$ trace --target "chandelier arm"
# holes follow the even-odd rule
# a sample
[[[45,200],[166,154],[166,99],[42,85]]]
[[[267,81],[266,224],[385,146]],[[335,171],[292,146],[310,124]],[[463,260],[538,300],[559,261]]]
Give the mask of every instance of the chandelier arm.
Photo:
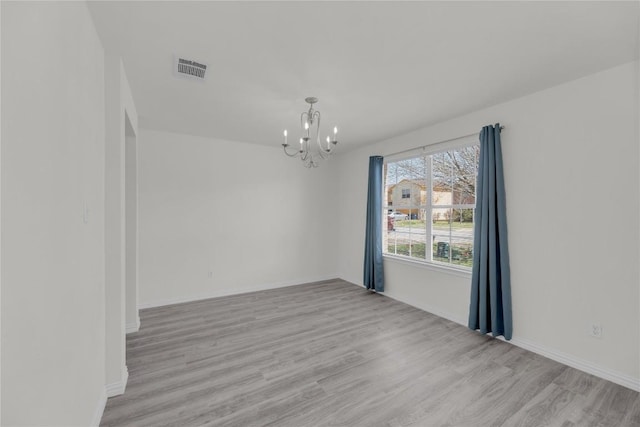
[[[322,147],[322,143],[318,140],[317,146],[318,144],[318,149],[319,153],[323,159],[325,159],[329,157],[333,151],[333,147],[332,147],[328,149]]]
[[[318,153],[320,157],[324,160],[326,160],[328,157],[327,152],[326,154],[325,150],[320,147]]]
[[[283,149],[285,154],[290,157],[296,157],[299,155],[299,151],[296,151],[292,154],[289,153],[287,149],[289,146],[290,145],[281,144],[283,145]]]
[[[321,116],[319,111],[316,111],[318,127],[316,128],[318,129],[317,136],[317,144],[319,152],[320,155],[322,159],[327,159],[329,154],[331,154],[332,150],[332,148],[326,149],[322,147],[322,143],[321,143],[319,131],[320,125]]]
[[[328,149],[323,148],[319,140],[318,143],[318,147],[319,153],[324,157],[322,158],[327,158],[323,155],[327,155],[331,153],[331,150],[326,150]]]

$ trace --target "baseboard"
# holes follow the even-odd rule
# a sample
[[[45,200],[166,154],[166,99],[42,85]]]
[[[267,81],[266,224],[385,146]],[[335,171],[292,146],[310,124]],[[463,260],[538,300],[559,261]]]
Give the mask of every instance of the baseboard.
[[[90,423],[90,427],[99,427],[101,419],[102,418],[107,401],[107,397],[106,388],[103,388],[95,409],[94,414]]]
[[[329,275],[320,277],[266,284],[262,284],[248,287],[225,290],[215,290],[209,293],[197,295],[145,302],[138,305],[138,309],[145,309],[196,301],[207,299],[253,292],[280,288],[285,287],[303,285],[337,279],[337,275]]]
[[[128,369],[125,365],[123,378],[119,381],[105,385],[106,396],[111,397],[123,394],[125,391],[128,379],[129,374]]]
[[[612,382],[628,388],[635,391],[640,391],[640,380],[630,376],[613,370],[608,368],[604,368],[593,363],[528,340],[515,337],[508,341],[501,337],[496,337],[498,339],[566,365],[584,372]],[[385,293],[380,294],[390,298],[407,304],[459,324],[463,326],[467,327],[467,320],[452,314],[424,304],[419,304],[391,294]]]
[[[126,325],[126,334],[137,332],[139,331],[140,325],[140,320],[139,316],[136,316],[136,318],[135,323],[131,323]]]
[[[635,391],[640,391],[640,380],[619,372],[599,366],[593,363],[533,342],[515,337],[508,341],[501,337],[499,339],[566,365],[623,386]]]

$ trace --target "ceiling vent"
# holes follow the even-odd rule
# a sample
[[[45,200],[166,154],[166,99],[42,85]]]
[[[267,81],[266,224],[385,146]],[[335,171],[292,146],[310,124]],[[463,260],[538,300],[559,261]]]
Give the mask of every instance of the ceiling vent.
[[[174,56],[174,75],[178,77],[186,78],[191,80],[204,81],[207,69],[207,65],[203,63],[188,59],[182,58],[183,57]]]

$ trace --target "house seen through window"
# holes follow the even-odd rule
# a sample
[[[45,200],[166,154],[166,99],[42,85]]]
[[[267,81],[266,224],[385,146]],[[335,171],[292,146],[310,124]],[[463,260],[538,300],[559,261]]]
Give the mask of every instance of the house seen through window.
[[[384,175],[385,182],[383,236],[384,241],[383,250],[386,254],[405,257],[430,263],[454,265],[460,268],[470,268],[473,260],[473,241],[476,176],[478,167],[479,147],[476,142],[473,145],[385,162]]]

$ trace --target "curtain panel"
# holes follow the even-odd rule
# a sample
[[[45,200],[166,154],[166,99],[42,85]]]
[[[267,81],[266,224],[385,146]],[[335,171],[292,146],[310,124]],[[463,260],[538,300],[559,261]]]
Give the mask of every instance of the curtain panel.
[[[378,292],[384,292],[384,278],[382,252],[382,210],[383,178],[383,157],[379,156],[370,156],[369,163],[368,194],[367,201],[364,264],[364,276],[363,283],[366,288]]]
[[[476,200],[474,246],[469,320],[468,324],[469,328],[485,333],[491,332],[493,336],[503,335],[508,341],[512,336],[512,315],[509,259],[507,235],[506,204],[500,132],[500,124],[484,126],[480,134],[480,155],[476,191]]]

